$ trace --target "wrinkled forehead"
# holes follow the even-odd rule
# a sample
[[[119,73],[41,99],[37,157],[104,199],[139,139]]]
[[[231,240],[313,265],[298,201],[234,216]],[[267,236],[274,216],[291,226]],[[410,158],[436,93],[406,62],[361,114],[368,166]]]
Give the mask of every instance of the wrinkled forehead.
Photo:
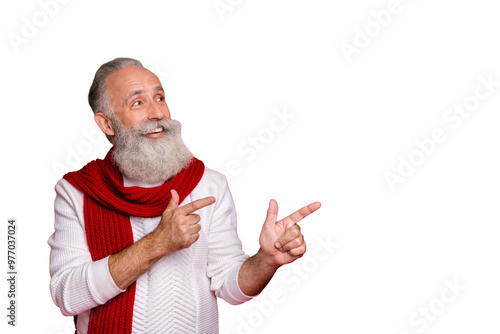
[[[132,93],[138,91],[157,91],[159,86],[161,89],[161,83],[157,76],[147,69],[139,66],[129,66],[115,71],[108,75],[105,80],[108,91],[112,98],[125,99]]]

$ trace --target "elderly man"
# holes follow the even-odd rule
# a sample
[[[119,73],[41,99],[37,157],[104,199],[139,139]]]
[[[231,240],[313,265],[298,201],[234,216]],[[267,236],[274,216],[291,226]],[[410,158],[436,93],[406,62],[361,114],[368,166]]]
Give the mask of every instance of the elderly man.
[[[92,161],[80,170],[66,174],[56,185],[55,214],[55,231],[49,239],[51,250],[50,266],[52,298],[64,315],[75,316],[77,333],[218,333],[217,296],[232,304],[240,304],[260,293],[279,267],[300,258],[306,252],[306,245],[297,222],[320,207],[319,201],[306,206],[282,220],[277,221],[278,207],[276,201],[271,200],[259,240],[260,250],[251,258],[243,252],[236,230],[236,214],[225,176],[204,166],[203,162],[194,157],[182,141],[180,123],[172,119],[160,80],[138,61],[130,58],[118,58],[100,66],[89,91],[89,101],[97,124],[114,146],[104,159]]]

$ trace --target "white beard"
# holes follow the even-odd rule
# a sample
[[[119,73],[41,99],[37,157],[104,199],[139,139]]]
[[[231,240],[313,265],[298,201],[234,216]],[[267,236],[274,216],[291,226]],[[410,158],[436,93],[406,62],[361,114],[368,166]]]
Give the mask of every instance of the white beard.
[[[132,130],[128,130],[116,117],[112,117],[115,132],[113,158],[116,165],[124,176],[149,183],[156,183],[166,181],[174,176],[189,164],[193,156],[182,140],[181,133],[181,123],[176,120],[170,120],[166,118],[159,120],[146,121],[138,125],[133,125]],[[153,131],[158,127],[162,127],[164,131],[163,136],[158,138],[148,138],[145,134]]]

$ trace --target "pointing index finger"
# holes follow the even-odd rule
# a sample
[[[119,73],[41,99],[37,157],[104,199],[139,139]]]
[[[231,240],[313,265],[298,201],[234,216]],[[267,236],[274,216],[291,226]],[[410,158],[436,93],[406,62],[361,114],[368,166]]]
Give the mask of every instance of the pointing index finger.
[[[303,207],[285,218],[284,217],[284,221],[286,221],[287,228],[298,223],[301,220],[317,210],[321,207],[321,203],[319,202],[315,202]]]
[[[212,204],[215,202],[215,197],[211,196],[196,200],[178,208],[182,214],[187,215],[192,213],[195,211]]]

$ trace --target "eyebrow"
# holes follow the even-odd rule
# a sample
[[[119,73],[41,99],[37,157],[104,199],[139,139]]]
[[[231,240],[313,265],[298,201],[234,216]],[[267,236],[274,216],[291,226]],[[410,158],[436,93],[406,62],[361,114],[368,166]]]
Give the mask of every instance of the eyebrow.
[[[144,93],[146,91],[142,90],[137,90],[132,92],[127,96],[126,101],[128,101],[133,97],[137,95],[140,95]],[[162,86],[158,86],[153,89],[154,92],[158,92],[159,91],[164,92],[164,90]]]

